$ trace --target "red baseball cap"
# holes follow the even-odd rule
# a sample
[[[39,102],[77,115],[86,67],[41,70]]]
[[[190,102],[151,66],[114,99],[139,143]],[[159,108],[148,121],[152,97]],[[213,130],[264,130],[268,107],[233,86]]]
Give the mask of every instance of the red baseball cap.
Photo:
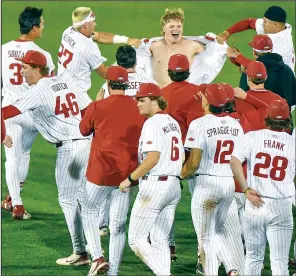
[[[168,69],[173,70],[171,71],[182,72],[188,70],[190,66],[189,61],[187,57],[187,56],[180,54],[175,54],[170,57],[168,65]]]
[[[284,119],[290,118],[290,110],[286,100],[275,100],[271,101],[267,108],[267,116],[268,116],[273,119],[282,120],[286,120]]]
[[[37,51],[31,50],[28,50],[23,58],[15,58],[15,59],[24,63],[27,64],[38,65],[36,66],[46,67],[47,65],[47,60],[45,56],[41,53]]]
[[[223,87],[225,91],[228,98],[228,102],[233,102],[234,98],[234,90],[232,86],[230,84],[226,83],[220,83],[219,85]]]
[[[271,38],[267,35],[256,35],[255,37],[254,35],[252,42],[248,43],[256,52],[264,53],[269,52],[271,52],[273,48],[273,44]]]
[[[137,98],[148,97],[155,97],[162,96],[160,88],[158,85],[151,83],[143,83],[140,85],[135,97]]]
[[[108,68],[107,75],[107,80],[111,81],[122,82],[128,82],[128,73],[126,69],[120,66],[112,66]]]
[[[228,101],[228,98],[226,93],[224,89],[221,85],[217,84],[209,84],[205,90],[204,95],[210,105],[212,105],[216,107],[221,107],[225,105]]]
[[[248,65],[245,71],[245,72],[249,77],[262,79],[266,79],[267,75],[266,67],[265,66],[262,62],[256,61],[251,61]]]

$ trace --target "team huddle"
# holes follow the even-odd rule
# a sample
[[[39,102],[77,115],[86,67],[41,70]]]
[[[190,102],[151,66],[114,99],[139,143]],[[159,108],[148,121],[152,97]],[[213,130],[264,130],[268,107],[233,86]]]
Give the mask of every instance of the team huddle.
[[[74,266],[90,265],[88,276],[105,273],[114,276],[119,274],[126,240],[126,226],[133,193],[138,192],[129,219],[128,244],[137,256],[158,276],[171,276],[171,262],[177,259],[174,227],[175,211],[180,200],[183,184],[187,181],[191,197],[191,215],[198,242],[196,273],[200,275],[217,275],[222,263],[228,276],[249,275],[261,275],[267,240],[269,245],[272,275],[289,275],[289,265],[296,268],[296,259],[288,260],[293,230],[292,206],[295,202],[295,131],[292,126],[291,113],[296,103],[295,56],[292,38],[292,27],[286,21],[286,13],[281,7],[272,6],[264,14],[264,19],[248,18],[237,23],[219,35],[208,33],[204,36],[183,36],[184,13],[182,9],[166,10],[161,20],[163,36],[150,39],[140,39],[102,32],[95,32],[96,18],[91,8],[79,7],[72,12],[72,25],[63,32],[58,52],[57,74],[50,54],[33,42],[42,35],[44,21],[41,9],[26,7],[19,17],[21,37],[2,45],[2,115],[1,138],[6,154],[5,171],[9,193],[2,202],[1,208],[12,213],[13,219],[25,220],[33,218],[24,207],[21,194],[28,173],[31,147],[38,133],[57,149],[55,173],[59,203],[64,214],[72,242],[73,252],[69,257],[56,259],[57,265]],[[229,47],[226,43],[229,35],[252,28],[258,32],[250,44],[255,60],[246,59],[238,49]],[[226,83],[212,83],[222,69],[227,57],[242,71],[239,88]],[[127,44],[117,47],[115,65],[108,67],[97,43],[110,44]],[[93,102],[88,95],[92,70],[106,81]],[[108,234],[108,227],[110,232],[108,262],[101,244],[101,236]],[[273,68],[276,59],[277,69]]]

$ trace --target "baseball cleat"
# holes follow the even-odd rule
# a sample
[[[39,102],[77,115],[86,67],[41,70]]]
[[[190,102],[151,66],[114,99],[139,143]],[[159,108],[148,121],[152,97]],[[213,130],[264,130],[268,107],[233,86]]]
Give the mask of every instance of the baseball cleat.
[[[9,212],[13,212],[12,211],[13,208],[11,199],[10,195],[7,195],[4,200],[2,200],[1,204],[1,208]]]
[[[233,269],[234,270],[230,270],[227,275],[230,276],[239,276],[239,274],[237,270]]]
[[[91,263],[91,267],[89,271],[87,276],[93,276],[107,272],[109,269],[109,264],[107,262],[104,257],[100,257],[100,258]]]
[[[79,254],[74,253],[68,257],[66,258],[57,259],[56,262],[58,265],[71,266],[78,266],[89,265],[90,263],[90,261],[86,252],[85,253]]]
[[[293,268],[296,268],[296,260],[294,258],[290,258],[289,261],[289,266]]]
[[[13,207],[12,214],[13,218],[17,220],[26,220],[31,219],[31,215],[25,210],[23,205],[16,205]]]
[[[176,247],[174,246],[169,246],[170,250],[170,254],[171,262],[173,262],[177,260]]]
[[[101,227],[100,228],[100,235],[101,237],[108,236],[108,228],[105,226]]]

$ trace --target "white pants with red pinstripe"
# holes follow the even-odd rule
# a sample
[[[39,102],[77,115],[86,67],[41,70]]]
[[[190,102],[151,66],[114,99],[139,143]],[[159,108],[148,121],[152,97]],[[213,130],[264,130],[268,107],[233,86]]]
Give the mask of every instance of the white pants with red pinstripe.
[[[167,181],[158,181],[158,176],[148,176],[148,179],[142,181],[139,187],[139,191],[132,210],[130,220],[128,237],[130,247],[141,260],[157,275],[161,275],[163,276],[170,275],[170,267],[171,263],[170,256],[170,251],[168,243],[169,234],[173,224],[176,208],[181,196],[181,190],[179,180],[175,177],[169,176]],[[150,233],[151,245],[147,240],[149,233]]]
[[[126,239],[125,228],[126,222],[132,194],[134,187],[131,187],[128,192],[124,193],[120,192],[117,186],[100,186],[87,181],[83,197],[82,206],[82,215],[84,231],[87,242],[89,246],[90,252],[93,260],[100,258],[102,256],[101,239],[99,232],[99,210],[106,199],[110,194],[110,206],[109,215],[110,213],[109,224],[110,237],[109,244],[109,261],[110,267],[108,273],[110,275],[118,275],[119,266],[122,259]]]
[[[9,119],[5,121],[6,131],[7,135],[12,136],[13,144],[12,148],[3,147],[5,148],[6,162],[5,161],[6,176],[6,182],[8,187],[9,193],[12,199],[12,205],[23,205],[23,203],[20,194],[20,182],[24,182],[27,176],[29,167],[30,157],[30,153],[32,145],[35,139],[38,134],[38,130],[34,126],[33,120],[30,115],[28,111],[13,118]]]

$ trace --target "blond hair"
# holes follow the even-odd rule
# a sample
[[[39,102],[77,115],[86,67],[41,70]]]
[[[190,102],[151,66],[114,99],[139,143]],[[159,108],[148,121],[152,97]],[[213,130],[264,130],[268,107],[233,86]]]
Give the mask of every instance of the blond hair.
[[[173,20],[180,21],[183,25],[185,18],[184,12],[181,8],[173,9],[168,9],[168,7],[165,11],[164,15],[161,18],[160,23],[162,27],[170,21]]]
[[[72,13],[72,22],[75,23],[79,22],[87,18],[87,17],[90,13],[91,12],[91,8],[87,7],[77,7]],[[77,26],[79,27],[73,27],[78,30],[81,29],[82,26]]]

